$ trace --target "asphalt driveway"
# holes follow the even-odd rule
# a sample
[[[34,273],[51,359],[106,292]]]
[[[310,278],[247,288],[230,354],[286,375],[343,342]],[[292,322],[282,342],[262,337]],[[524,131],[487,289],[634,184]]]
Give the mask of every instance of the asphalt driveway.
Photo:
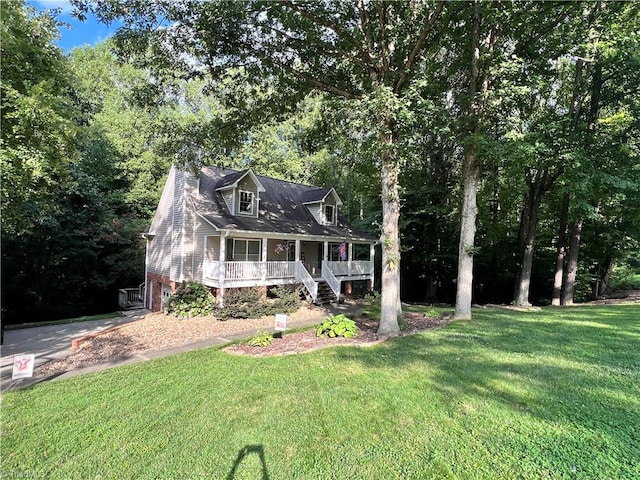
[[[4,342],[0,349],[1,354],[0,377],[0,390],[4,391],[15,385],[19,386],[29,379],[12,381],[13,356],[23,354],[35,354],[35,367],[52,360],[64,358],[72,353],[71,348],[71,343],[73,339],[103,330],[144,317],[149,312],[145,310],[134,310],[136,311],[125,312],[125,316],[91,321],[28,328],[13,330],[4,330]]]

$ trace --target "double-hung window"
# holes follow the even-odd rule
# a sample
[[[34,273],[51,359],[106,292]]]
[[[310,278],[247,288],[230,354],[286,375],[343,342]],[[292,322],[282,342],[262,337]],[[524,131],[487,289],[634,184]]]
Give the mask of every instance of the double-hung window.
[[[232,257],[233,261],[238,261],[243,262],[250,261],[255,262],[260,261],[261,247],[261,241],[258,240],[233,239],[233,253]]]
[[[335,209],[333,205],[325,205],[324,207],[324,211],[325,223],[329,224],[333,224],[335,223],[335,219],[334,217],[335,213]]]
[[[239,212],[242,214],[247,214],[249,215],[253,214],[253,207],[254,201],[253,192],[247,191],[243,191],[241,190],[239,194]]]

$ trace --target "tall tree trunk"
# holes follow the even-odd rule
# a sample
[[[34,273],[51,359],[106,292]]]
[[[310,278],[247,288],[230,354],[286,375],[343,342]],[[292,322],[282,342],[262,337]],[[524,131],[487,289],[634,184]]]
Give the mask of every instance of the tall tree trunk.
[[[471,319],[472,290],[473,280],[473,261],[476,226],[477,206],[476,202],[479,179],[479,172],[475,151],[470,151],[465,154],[463,196],[463,201],[461,217],[461,230],[458,255],[458,272],[455,317],[457,319]]]
[[[608,291],[613,263],[613,259],[611,255],[608,255],[604,263],[601,270],[601,274],[599,286],[596,292],[596,297],[599,297],[603,295]]]
[[[529,306],[530,283],[532,271],[533,257],[539,210],[544,196],[563,172],[563,168],[558,168],[555,172],[551,173],[546,168],[541,171],[531,168],[527,172],[526,177],[528,189],[520,232],[521,244],[523,251],[523,255],[521,265],[517,277],[517,281],[514,299],[514,304],[520,306]]]
[[[530,286],[530,282],[532,270],[534,248],[537,226],[538,214],[543,195],[540,188],[536,185],[530,184],[527,201],[528,218],[526,218],[522,241],[523,245],[523,254],[522,261],[517,278],[516,292],[514,298],[514,304],[518,306],[530,306],[529,300]]]
[[[477,146],[473,140],[465,146],[463,170],[463,192],[458,260],[458,269],[456,302],[454,319],[471,319],[471,312],[473,281],[473,261],[477,211],[477,193],[480,176],[479,162],[477,156]],[[469,101],[468,114],[471,121],[470,134],[476,134],[480,132],[480,101],[476,97],[480,75],[479,70],[480,48],[480,34],[481,18],[479,4],[476,0],[474,7],[473,28],[471,42],[471,65],[469,82]],[[486,93],[488,79],[485,74],[483,85],[483,93]]]
[[[575,284],[578,265],[578,257],[580,245],[580,240],[583,223],[583,219],[579,218],[573,225],[568,255],[567,266],[564,277],[562,296],[562,305],[569,306],[574,304],[574,298]]]
[[[383,216],[382,221],[382,277],[381,317],[378,330],[378,336],[397,335],[400,330],[397,316],[401,315],[400,290],[400,257],[399,218],[400,207],[398,183],[399,165],[395,157],[393,127],[391,122],[388,118],[381,124],[380,138],[383,146],[381,175]]]
[[[564,193],[560,219],[560,225],[557,245],[556,250],[556,263],[553,287],[552,296],[552,305],[556,306],[560,306],[561,302],[561,296],[563,277],[566,248],[566,236],[568,223],[569,201],[570,198],[568,193]]]

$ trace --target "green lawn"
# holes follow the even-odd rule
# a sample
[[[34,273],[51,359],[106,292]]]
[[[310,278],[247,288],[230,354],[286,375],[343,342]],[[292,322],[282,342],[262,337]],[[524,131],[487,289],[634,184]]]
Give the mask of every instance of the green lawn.
[[[640,305],[622,306],[591,306],[523,313],[492,309],[475,309],[473,322],[456,322],[443,329],[391,341],[374,348],[341,347],[295,356],[268,358],[233,357],[213,348],[6,393],[2,405],[2,478],[105,479],[376,479],[449,478],[640,479]]]
[[[97,320],[120,317],[124,315],[120,311],[87,316],[83,316],[65,319],[37,322],[26,323],[11,325],[7,325],[5,329],[9,330],[38,327],[71,323],[83,322]]]

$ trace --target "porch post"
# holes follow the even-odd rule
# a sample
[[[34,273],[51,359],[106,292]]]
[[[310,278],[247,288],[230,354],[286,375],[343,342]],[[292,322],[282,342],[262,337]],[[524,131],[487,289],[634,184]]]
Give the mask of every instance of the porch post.
[[[225,261],[226,263],[226,246],[227,232],[223,232],[220,236],[220,242],[219,257],[217,277],[221,287],[220,302],[222,305],[222,298],[224,294],[224,284],[226,268]]]
[[[375,268],[375,264],[374,260],[375,254],[375,244],[371,244],[370,247],[370,267],[371,287],[371,291],[375,290],[374,289],[375,281],[374,283]]]
[[[296,239],[295,242],[295,260],[296,262],[300,261],[301,255],[300,249],[301,247],[301,241],[298,239]]]
[[[348,243],[348,276],[352,275],[352,269],[353,249],[353,243],[349,242],[351,243]]]
[[[202,283],[204,283],[207,275],[207,260],[213,261],[213,259],[208,257],[208,250],[209,236],[204,236],[204,241],[203,260],[204,258],[202,273]],[[195,273],[195,268],[194,271]]]
[[[328,261],[328,257],[329,245],[328,241],[325,241],[324,243],[323,256],[323,260],[324,262]],[[321,276],[323,274],[322,269],[323,269],[323,265],[321,263],[320,268],[320,272]]]
[[[262,261],[261,266],[261,273],[262,279],[266,284],[267,272],[267,238],[263,237],[262,240],[262,250],[261,257]]]

